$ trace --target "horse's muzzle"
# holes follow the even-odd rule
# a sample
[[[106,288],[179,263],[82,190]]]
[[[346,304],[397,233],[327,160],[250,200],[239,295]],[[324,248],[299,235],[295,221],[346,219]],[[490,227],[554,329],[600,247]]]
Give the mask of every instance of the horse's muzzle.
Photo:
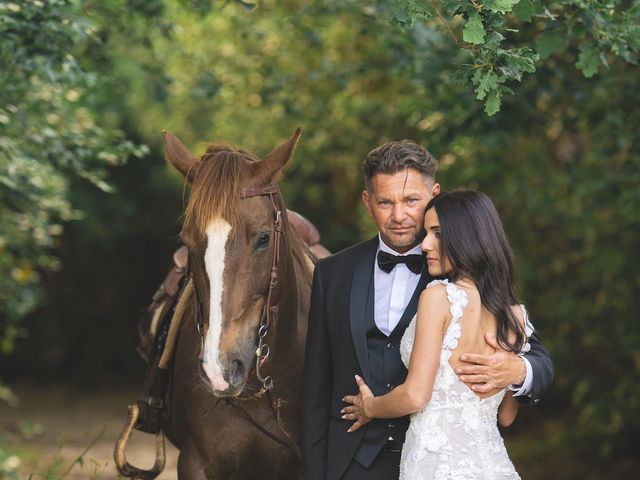
[[[228,368],[224,368],[222,372],[223,377],[228,386],[223,390],[215,387],[205,370],[202,361],[198,362],[198,369],[201,377],[205,384],[210,387],[214,395],[220,397],[237,397],[243,389],[247,379],[248,370],[244,363],[238,359],[234,359],[229,363]]]

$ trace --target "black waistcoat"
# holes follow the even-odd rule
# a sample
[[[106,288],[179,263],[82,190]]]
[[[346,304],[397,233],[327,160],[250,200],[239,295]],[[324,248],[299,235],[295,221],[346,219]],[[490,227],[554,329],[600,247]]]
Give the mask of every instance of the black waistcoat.
[[[366,328],[369,375],[369,387],[376,396],[383,395],[405,381],[407,370],[401,360],[399,351],[400,341],[413,316],[406,311],[395,328],[388,337],[375,325],[373,306],[374,304],[373,282],[371,282],[366,312],[367,329]],[[370,423],[354,459],[367,468],[370,465],[383,447],[386,441],[390,438],[402,445],[409,423],[409,416],[395,419],[374,419]],[[423,282],[419,282],[418,288],[423,287]]]

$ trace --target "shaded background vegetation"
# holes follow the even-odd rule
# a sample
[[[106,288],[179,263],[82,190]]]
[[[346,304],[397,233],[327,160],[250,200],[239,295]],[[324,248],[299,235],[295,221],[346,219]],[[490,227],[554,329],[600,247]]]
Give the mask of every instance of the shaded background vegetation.
[[[533,321],[556,360],[556,381],[539,406],[525,411],[509,438],[515,461],[527,478],[617,478],[638,469],[634,446],[640,430],[640,331],[637,327],[640,262],[635,252],[640,241],[640,136],[640,78],[637,62],[640,8],[637,1],[538,0],[336,2],[262,1],[254,7],[247,3],[196,0],[0,1],[0,332],[1,346],[0,375],[4,383],[68,383],[86,389],[140,382],[143,364],[135,354],[137,315],[161,280],[177,240],[184,193],[181,179],[165,165],[159,131],[166,128],[200,154],[205,141],[227,141],[263,155],[300,125],[304,133],[281,185],[288,206],[311,218],[321,229],[324,243],[334,251],[372,235],[372,225],[359,204],[361,158],[373,147],[391,139],[410,138],[426,146],[440,161],[439,181],[446,189],[462,186],[484,190],[498,206],[518,259],[519,292],[533,314]]]

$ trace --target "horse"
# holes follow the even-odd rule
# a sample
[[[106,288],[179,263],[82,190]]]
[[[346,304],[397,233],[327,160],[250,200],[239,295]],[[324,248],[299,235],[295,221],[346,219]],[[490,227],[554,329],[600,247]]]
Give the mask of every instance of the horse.
[[[189,277],[193,291],[179,328],[170,376],[163,431],[180,452],[178,460],[178,477],[187,480],[236,479],[293,479],[302,477],[299,428],[302,397],[301,389],[310,294],[315,257],[293,228],[276,181],[291,156],[300,134],[299,130],[261,160],[250,152],[222,144],[210,144],[200,158],[195,157],[175,135],[163,131],[166,156],[169,161],[192,185],[179,238],[189,250]]]

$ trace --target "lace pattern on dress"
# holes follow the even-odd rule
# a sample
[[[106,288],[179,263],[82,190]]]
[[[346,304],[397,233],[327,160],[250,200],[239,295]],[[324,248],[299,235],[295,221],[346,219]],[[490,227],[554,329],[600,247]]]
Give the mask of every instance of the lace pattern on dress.
[[[436,375],[431,399],[425,409],[412,416],[402,453],[400,478],[407,480],[516,480],[520,478],[508,457],[503,441],[497,426],[497,411],[506,390],[482,400],[458,378],[448,362],[462,334],[460,319],[469,301],[466,292],[454,283],[447,280],[434,280],[426,288],[439,284],[445,285],[450,307],[451,321],[444,335],[441,349],[440,362]],[[415,335],[415,316],[401,339],[400,352],[403,361],[408,368]],[[527,339],[534,330],[522,306],[525,315]],[[523,349],[522,354],[530,348],[527,343]]]

